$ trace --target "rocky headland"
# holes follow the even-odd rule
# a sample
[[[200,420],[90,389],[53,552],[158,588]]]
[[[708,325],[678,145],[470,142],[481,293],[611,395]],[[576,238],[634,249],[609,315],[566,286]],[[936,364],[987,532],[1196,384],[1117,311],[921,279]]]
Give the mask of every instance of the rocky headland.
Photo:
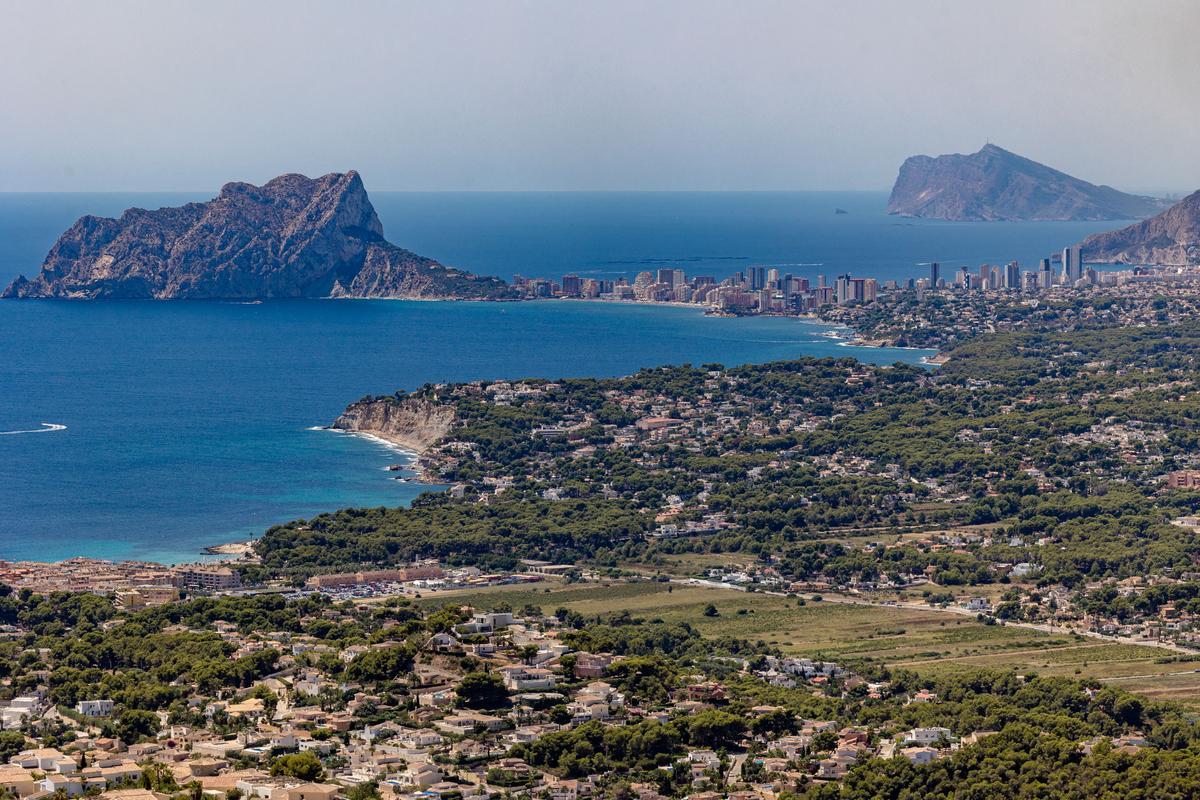
[[[445,436],[451,429],[456,419],[453,407],[436,404],[424,398],[385,396],[381,397],[367,397],[352,404],[329,426],[336,430],[370,434],[386,440],[419,455]]]
[[[7,298],[246,299],[337,297],[461,299],[507,299],[516,295],[503,281],[450,268],[385,241],[381,223],[357,172],[351,171],[313,179],[297,174],[282,175],[259,187],[246,183],[227,183],[212,201],[151,210],[129,208],[119,219],[83,216],[54,244],[35,278],[18,277],[2,294]]]
[[[889,214],[959,221],[1005,221],[1028,220],[1059,221],[1094,221],[1144,218],[1160,212],[1168,205],[1160,199],[1128,194],[1106,186],[1089,183],[988,143],[976,153],[910,157],[902,164],[886,208]]]
[[[1081,246],[1084,258],[1093,262],[1187,266],[1200,265],[1200,190],[1156,216],[1116,231],[1095,234],[1085,239]]]

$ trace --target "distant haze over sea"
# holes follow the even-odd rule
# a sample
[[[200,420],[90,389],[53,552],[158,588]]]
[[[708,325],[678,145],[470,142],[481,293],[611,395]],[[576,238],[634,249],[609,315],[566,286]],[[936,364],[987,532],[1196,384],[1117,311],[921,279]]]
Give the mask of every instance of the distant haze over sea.
[[[603,193],[407,193],[371,191],[371,197],[391,242],[456,267],[509,279],[515,274],[556,279],[567,273],[613,279],[667,266],[683,268],[689,275],[708,274],[719,279],[755,264],[802,276],[850,274],[884,280],[924,276],[926,261],[940,261],[947,276],[957,267],[1017,260],[1031,270],[1039,259],[1081,240],[1089,233],[1123,227],[1123,222],[952,223],[887,216],[885,192]],[[117,216],[130,205],[151,208],[211,198],[216,193],[0,194],[0,283],[7,284],[21,272],[32,277],[55,239],[82,214]]]

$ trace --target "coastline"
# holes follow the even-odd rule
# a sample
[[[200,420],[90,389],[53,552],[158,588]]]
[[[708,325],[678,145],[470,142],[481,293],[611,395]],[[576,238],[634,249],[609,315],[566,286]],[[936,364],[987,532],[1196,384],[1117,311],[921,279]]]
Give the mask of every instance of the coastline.
[[[437,485],[430,479],[422,460],[424,449],[414,442],[403,436],[375,430],[349,430],[325,426],[312,426],[309,430],[324,431],[353,436],[373,442],[404,457],[399,470],[413,473],[412,477],[404,476],[404,482]],[[253,548],[258,537],[248,540],[231,541],[203,547],[200,552],[204,556],[210,557],[212,563],[225,563],[238,561],[253,555]]]
[[[904,350],[918,352],[931,352],[932,354],[921,358],[920,363],[930,366],[940,366],[950,361],[950,354],[931,348],[896,345],[884,339],[866,339],[858,335],[856,330],[852,327],[824,321],[817,318],[812,320],[828,326],[829,330],[822,332],[817,335],[836,340],[839,346],[876,349]],[[844,335],[838,331],[851,332],[853,336]]]
[[[412,477],[404,477],[404,482],[433,486],[439,485],[431,479],[423,459],[425,449],[416,442],[402,435],[375,430],[350,430],[325,426],[312,426],[309,430],[330,432],[357,437],[382,446],[404,457],[405,461],[400,464],[401,470],[413,473]],[[231,562],[240,560],[253,555],[253,548],[257,538],[235,541],[206,546],[202,548],[201,553],[212,558],[213,563]]]
[[[430,478],[428,467],[423,458],[426,448],[417,441],[401,434],[372,429],[354,430],[329,426],[318,426],[315,430],[322,430],[359,437],[380,445],[404,457],[407,461],[402,465],[403,469],[415,474],[409,481],[423,484],[436,485]]]
[[[232,542],[206,546],[201,551],[204,555],[225,557],[220,559],[215,559],[215,564],[223,561],[240,559],[252,554],[255,539],[244,541]]]
[[[181,535],[164,539],[161,543],[152,541],[143,546],[141,541],[130,536],[131,546],[124,548],[90,546],[90,541],[71,541],[65,538],[56,548],[21,550],[15,546],[9,557],[13,559],[30,558],[53,562],[82,556],[103,560],[107,558],[138,558],[165,564],[184,563],[195,561],[213,562],[222,559],[237,558],[249,548],[248,542],[252,541],[273,524],[309,514],[286,510],[274,513],[263,522],[241,518],[212,527],[192,538]],[[370,458],[362,473],[356,473],[355,485],[376,483],[383,488],[378,494],[380,499],[370,496],[371,505],[389,505],[404,504],[411,495],[426,491],[441,491],[444,485],[436,476],[439,465],[437,459],[428,455],[433,451],[403,434],[395,434],[377,429],[378,425],[362,430],[338,430],[342,433],[350,433],[395,452],[395,457],[368,450],[357,453],[357,459]],[[700,320],[707,310],[706,305],[686,303],[654,303],[589,299],[577,299],[573,302],[597,304],[592,308],[603,309],[604,304],[626,306],[645,306],[645,312],[633,316],[663,317],[662,326],[672,330],[677,323],[697,335],[707,337],[711,334],[696,333],[694,329],[712,330],[713,326]],[[778,354],[774,358],[796,358],[808,352],[811,336],[822,330],[838,326],[810,315],[773,315],[762,315],[761,323],[767,324],[772,317],[780,330],[787,329],[786,335],[777,337],[780,341],[787,340],[787,352]],[[310,442],[320,450],[332,450],[339,453],[336,463],[341,464],[349,461],[357,446],[346,443],[329,448]],[[316,301],[281,301],[277,303],[268,302],[252,307],[256,309],[287,306],[287,316],[292,316],[290,309],[309,302],[315,309]],[[570,311],[570,307],[542,305],[550,314],[533,314],[530,318],[554,320],[557,316],[553,309],[563,309],[563,313]],[[439,300],[407,300],[422,303],[424,308],[435,307],[450,308]],[[518,375],[544,373],[543,368],[534,366],[511,373]],[[190,307],[188,316],[192,316],[191,309],[198,309],[207,304],[200,302],[183,301],[177,305]],[[402,468],[384,476],[379,474],[390,461]],[[736,340],[743,338],[756,341],[760,338],[757,334],[729,334]],[[314,514],[352,504],[322,506],[308,513]],[[738,325],[734,327],[758,331],[750,326],[756,317],[745,317],[746,326]],[[60,434],[60,439],[76,435],[77,426],[72,424],[69,431]],[[618,313],[615,318],[623,324],[628,324],[629,313]],[[464,305],[483,306],[492,304],[488,301],[465,301]],[[868,360],[874,357],[867,351],[849,351]],[[394,502],[387,499],[394,492],[388,490],[398,490],[402,500]],[[679,309],[692,309],[689,314],[661,310],[663,307]],[[31,444],[40,444],[52,437],[30,437]],[[627,374],[638,367],[631,365],[613,374]],[[784,326],[779,323],[786,319],[793,319],[801,324]],[[162,315],[172,320],[176,315],[172,312],[164,315],[152,314],[152,322]],[[761,357],[752,355],[733,363],[744,363]],[[382,483],[398,476],[405,478],[393,484]],[[650,363],[640,356],[635,356],[637,363]],[[155,309],[174,304],[154,304]],[[814,346],[830,355],[825,347]],[[484,319],[504,319],[490,315]],[[732,327],[714,323],[717,328]],[[275,412],[268,410],[266,415],[275,416]],[[146,307],[152,305],[148,301],[141,304]],[[609,315],[603,315],[600,319],[607,320]],[[581,315],[567,314],[573,318]],[[14,437],[23,441],[26,437]],[[890,361],[886,352],[883,357]],[[13,304],[14,309],[22,304]],[[329,427],[327,422],[321,429]],[[580,306],[576,310],[586,310]],[[323,421],[318,418],[312,422]]]
[[[551,301],[573,303],[596,303],[612,305],[614,304],[634,306],[657,307],[671,307],[693,309],[706,313],[715,309],[715,306],[706,304],[677,301],[653,301],[622,299],[609,299],[585,297],[543,297],[539,298],[528,298],[527,302],[542,302]]]
[[[886,339],[870,340],[859,337],[856,329],[844,324],[823,319],[820,315],[810,312],[792,313],[774,312],[746,315],[723,313],[715,306],[706,304],[677,301],[654,301],[568,297],[546,298],[529,298],[529,302],[540,302],[553,301],[577,303],[617,304],[631,306],[656,307],[669,307],[696,310],[709,317],[742,318],[766,318],[791,319],[827,329],[817,333],[816,335],[839,340],[843,346],[919,351],[934,349],[892,345]],[[854,336],[844,335],[840,332],[848,332]]]

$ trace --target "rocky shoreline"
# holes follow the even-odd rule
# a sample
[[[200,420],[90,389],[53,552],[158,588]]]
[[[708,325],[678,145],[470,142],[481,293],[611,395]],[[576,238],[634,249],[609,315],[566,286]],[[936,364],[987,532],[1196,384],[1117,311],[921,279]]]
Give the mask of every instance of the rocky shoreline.
[[[207,546],[203,548],[202,552],[206,555],[219,556],[236,559],[245,558],[253,553],[254,539],[249,541],[233,542]]]
[[[412,459],[409,463],[392,465],[387,468],[392,471],[405,470],[414,473],[413,477],[404,479],[415,483],[431,484],[435,482],[430,475],[431,464],[424,458],[428,445],[421,446],[418,439],[381,430],[364,429],[346,430],[330,426],[329,430],[334,430],[377,441],[402,451]]]

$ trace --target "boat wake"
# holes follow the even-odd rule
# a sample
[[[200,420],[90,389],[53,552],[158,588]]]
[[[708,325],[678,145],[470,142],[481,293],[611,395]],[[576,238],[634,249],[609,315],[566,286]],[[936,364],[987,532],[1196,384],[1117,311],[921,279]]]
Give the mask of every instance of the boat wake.
[[[0,435],[12,435],[38,433],[51,432],[65,430],[68,426],[60,424],[42,422],[42,427],[37,429],[21,430],[0,431]]]

